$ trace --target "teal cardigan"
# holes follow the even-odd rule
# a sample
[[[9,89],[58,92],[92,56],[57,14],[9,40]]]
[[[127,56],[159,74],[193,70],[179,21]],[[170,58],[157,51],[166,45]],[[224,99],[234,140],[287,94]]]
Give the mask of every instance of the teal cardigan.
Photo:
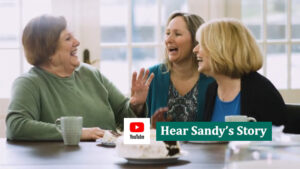
[[[150,117],[154,114],[156,110],[162,107],[167,107],[168,101],[168,94],[170,82],[170,73],[165,70],[167,70],[165,65],[163,64],[159,64],[149,68],[150,72],[151,73],[149,74],[154,73],[155,76],[151,83],[149,90],[148,97],[147,96],[148,112],[149,112],[148,117]],[[197,85],[198,91],[198,99],[197,97],[198,104],[197,121],[203,121],[203,114],[205,102],[205,96],[208,85],[214,81],[214,79],[206,76],[204,74],[200,74],[200,80],[199,80]]]

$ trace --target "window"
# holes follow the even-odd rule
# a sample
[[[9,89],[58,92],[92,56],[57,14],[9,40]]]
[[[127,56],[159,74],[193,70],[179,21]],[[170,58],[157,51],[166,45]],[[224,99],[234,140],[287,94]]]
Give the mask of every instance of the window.
[[[44,1],[36,0],[0,0],[0,23],[5,23],[0,25],[0,56],[1,60],[0,65],[0,80],[1,78],[0,86],[0,98],[9,98],[12,84],[15,79],[22,73],[26,72],[31,67],[26,61],[22,51],[21,42],[21,37],[22,31],[26,23],[32,18],[43,13],[50,13],[51,9],[51,0],[42,0]]]
[[[114,83],[124,94],[128,94],[131,84],[131,76],[133,71],[139,71],[140,67],[148,68],[162,61],[163,49],[163,41],[165,25],[168,17],[170,13],[176,10],[187,12],[187,0],[118,0],[101,0],[100,3],[100,53],[100,71]]]
[[[263,69],[260,72],[267,76],[278,89],[300,89],[300,80],[299,76],[300,72],[300,20],[298,19],[300,16],[300,11],[298,10],[300,6],[300,0],[242,0],[242,20],[248,27],[251,30],[261,47],[263,55],[265,56]]]

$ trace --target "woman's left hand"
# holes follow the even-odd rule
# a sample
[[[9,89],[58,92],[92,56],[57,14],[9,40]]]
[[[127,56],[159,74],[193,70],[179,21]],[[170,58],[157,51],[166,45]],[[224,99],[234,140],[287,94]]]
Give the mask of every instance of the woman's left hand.
[[[156,122],[164,122],[171,121],[172,119],[172,117],[171,116],[167,116],[165,119],[164,114],[164,113],[168,111],[168,107],[161,107],[163,108],[159,108],[158,111],[157,109],[151,118],[151,128],[157,129],[156,128]]]
[[[150,70],[146,70],[146,73],[144,68],[143,67],[140,71],[138,76],[137,77],[137,72],[134,72],[132,75],[131,97],[130,100],[131,107],[136,113],[140,113],[142,111],[147,98],[149,87],[153,78],[154,78],[154,74],[152,73],[148,79],[149,71]]]

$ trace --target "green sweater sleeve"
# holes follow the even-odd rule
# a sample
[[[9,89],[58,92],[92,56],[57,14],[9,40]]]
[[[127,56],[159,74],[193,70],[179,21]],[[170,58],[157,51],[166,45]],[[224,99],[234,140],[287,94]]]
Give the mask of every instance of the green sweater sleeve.
[[[9,105],[7,119],[6,117],[7,133],[7,138],[11,140],[62,140],[60,133],[56,129],[55,124],[48,123],[40,121],[40,107],[41,107],[39,99],[40,99],[39,92],[38,93],[39,88],[32,80],[25,77],[20,77],[16,79],[13,85],[12,92],[11,104]]]

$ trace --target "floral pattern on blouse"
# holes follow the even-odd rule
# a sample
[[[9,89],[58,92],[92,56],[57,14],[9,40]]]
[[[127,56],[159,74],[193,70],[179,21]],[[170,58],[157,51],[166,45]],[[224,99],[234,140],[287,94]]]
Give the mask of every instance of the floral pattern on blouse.
[[[171,118],[171,121],[178,121],[176,122],[185,121],[196,121],[197,109],[197,105],[198,89],[197,87],[198,81],[194,86],[188,93],[183,96],[181,96],[173,85],[171,81],[170,84],[168,95],[168,107],[169,111],[166,113],[166,117]]]

